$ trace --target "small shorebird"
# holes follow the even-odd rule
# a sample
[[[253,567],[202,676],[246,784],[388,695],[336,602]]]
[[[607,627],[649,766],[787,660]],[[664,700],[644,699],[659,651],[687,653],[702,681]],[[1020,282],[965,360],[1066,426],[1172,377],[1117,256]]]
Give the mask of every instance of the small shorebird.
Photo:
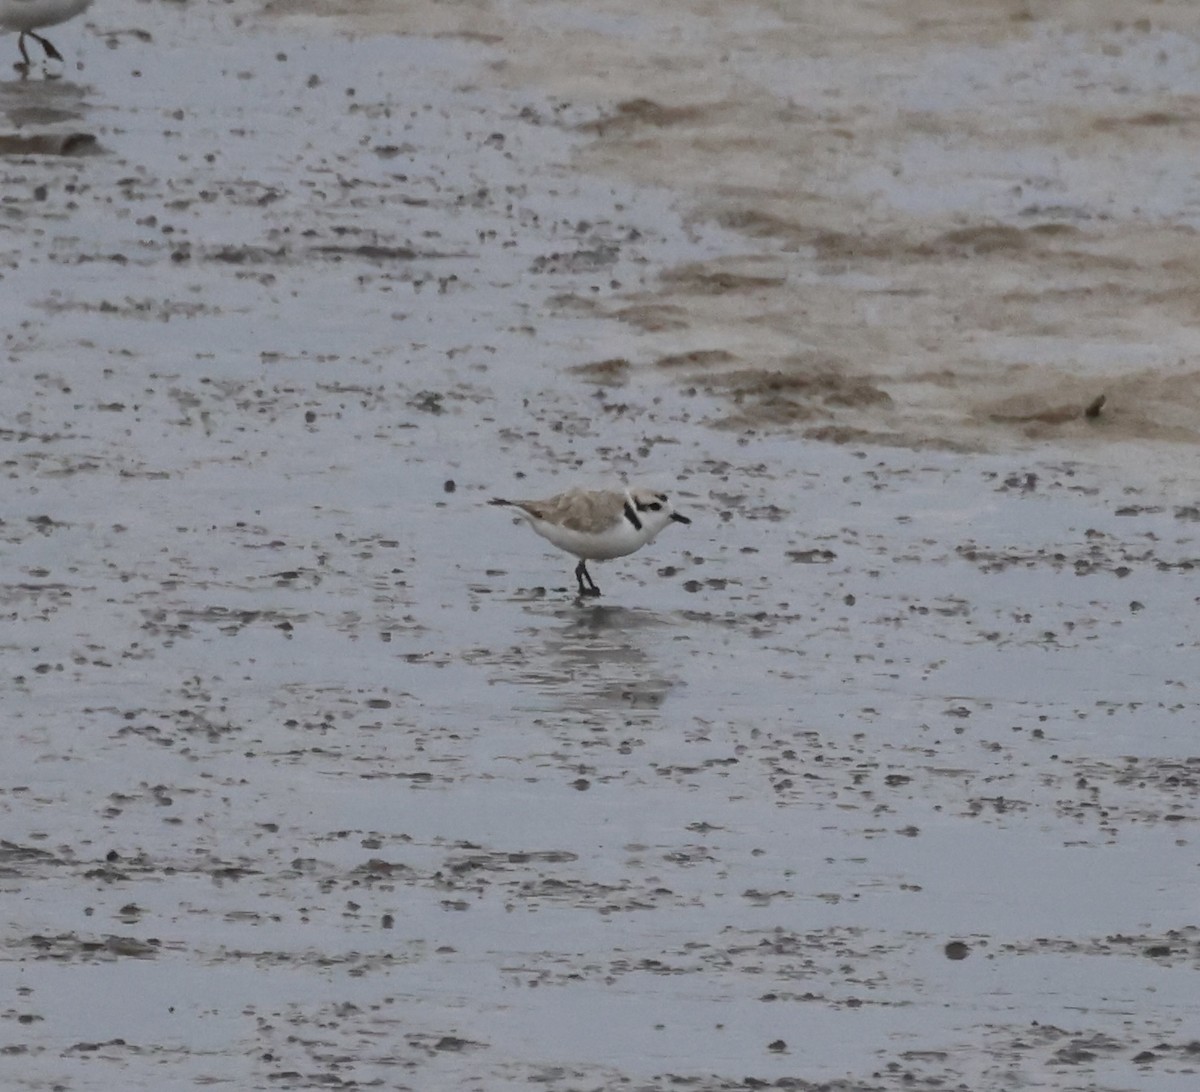
[[[50,41],[36,32],[38,29],[57,25],[78,15],[89,7],[93,0],[0,0],[0,31],[19,32],[18,45],[23,60],[22,69],[27,70],[31,62],[25,45],[25,38],[29,37],[40,44],[47,58],[62,61],[62,56]]]
[[[534,531],[557,547],[581,559],[575,570],[580,596],[597,596],[601,594],[586,567],[587,560],[607,560],[631,554],[652,540],[671,522],[690,524],[691,519],[674,511],[666,494],[642,488],[631,488],[626,490],[592,491],[577,488],[542,500],[510,500],[495,498],[489,504],[512,508],[529,523]]]

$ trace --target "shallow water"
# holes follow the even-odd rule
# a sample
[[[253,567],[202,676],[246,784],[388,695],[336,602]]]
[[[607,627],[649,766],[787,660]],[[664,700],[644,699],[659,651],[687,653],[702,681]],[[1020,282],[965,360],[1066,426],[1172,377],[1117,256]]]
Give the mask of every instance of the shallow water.
[[[587,125],[639,90],[598,98],[599,68],[664,80],[722,33],[738,69],[773,87],[785,76],[755,49],[788,50],[787,11],[495,5],[463,15],[438,4],[314,19],[301,6],[149,9],[117,1],[58,31],[69,72],[0,86],[0,107],[15,132],[68,155],[9,149],[0,290],[6,302],[4,596],[8,621],[0,880],[6,894],[4,1047],[16,1087],[461,1088],[746,1088],[1191,1089],[1197,1064],[1195,814],[1196,501],[1188,426],[1172,432],[1159,411],[1191,412],[1167,371],[1111,383],[1130,341],[1109,325],[1081,342],[1072,297],[1040,299],[1055,333],[974,328],[971,339],[1054,385],[1045,360],[1065,352],[1111,395],[1100,418],[995,422],[958,397],[994,398],[906,306],[878,312],[879,359],[909,338],[885,377],[852,346],[787,374],[743,337],[787,339],[768,315],[808,285],[844,298],[846,321],[888,300],[926,299],[948,321],[955,299],[904,294],[912,250],[837,261],[794,234],[735,230],[701,173],[667,178],[674,121],[643,107],[633,131]],[[601,601],[574,602],[570,563],[485,500],[624,475],[668,488],[695,522],[596,572]],[[826,85],[872,50],[905,64],[907,109],[953,112],[917,50],[943,49],[947,79],[979,84],[980,102],[1010,83],[990,77],[1017,46],[870,34],[857,6],[787,76]],[[951,173],[938,212],[1001,215]],[[924,210],[896,185],[872,198],[907,233]],[[560,81],[584,40],[599,50],[569,101]],[[1031,102],[1090,87],[1040,69]],[[762,105],[734,79],[714,124]],[[1037,285],[1041,249],[1010,252],[1014,278]],[[1100,32],[1034,20],[1020,41]],[[1183,56],[1178,35],[1154,28],[1120,32]],[[1174,392],[1134,414],[1120,385]],[[697,115],[683,149],[703,161],[706,117]],[[1161,212],[1164,236],[1188,227],[1180,201]],[[669,45],[678,67],[646,65]]]

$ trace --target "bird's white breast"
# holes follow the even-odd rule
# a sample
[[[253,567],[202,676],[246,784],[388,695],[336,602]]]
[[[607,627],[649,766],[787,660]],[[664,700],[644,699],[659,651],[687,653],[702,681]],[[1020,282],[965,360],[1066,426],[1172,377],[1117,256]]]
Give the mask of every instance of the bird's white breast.
[[[606,560],[624,556],[633,552],[652,540],[657,531],[644,527],[639,531],[622,518],[603,532],[582,532],[534,518],[529,520],[535,532],[561,549],[584,560]]]

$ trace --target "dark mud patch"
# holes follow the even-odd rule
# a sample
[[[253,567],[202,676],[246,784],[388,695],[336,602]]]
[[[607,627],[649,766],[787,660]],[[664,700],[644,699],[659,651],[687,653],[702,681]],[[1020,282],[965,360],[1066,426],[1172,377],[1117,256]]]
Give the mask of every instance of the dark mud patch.
[[[19,948],[22,944],[32,952],[34,960],[52,960],[58,962],[100,962],[124,958],[153,959],[164,949],[162,942],[154,937],[144,940],[129,936],[107,935],[99,937],[81,937],[73,933],[52,936],[33,935],[16,944]]]
[[[668,369],[692,368],[705,369],[730,365],[736,362],[737,358],[734,354],[722,349],[697,349],[685,352],[667,354],[658,358],[654,363],[657,368]]]
[[[629,360],[618,357],[572,366],[571,372],[591,382],[607,384],[621,384],[627,381],[632,366]]]
[[[80,132],[32,134],[0,134],[0,156],[7,157],[40,156],[82,156],[99,154],[102,150],[97,138],[93,134]]]
[[[838,409],[858,409],[891,405],[892,400],[889,394],[868,377],[855,376],[844,363],[813,354],[787,358],[778,369],[738,369],[722,374],[705,385],[711,389],[725,392],[738,409],[719,424],[734,429],[779,426],[833,417]]]
[[[1001,224],[988,224],[954,229],[940,234],[931,240],[914,244],[910,250],[913,257],[966,259],[997,254],[1021,254],[1040,241],[1075,236],[1079,230],[1073,225],[1061,223],[1044,223],[1025,228]]]
[[[1021,255],[1050,241],[1077,235],[1079,230],[1074,224],[1050,222],[1026,226],[987,224],[955,228],[937,233],[930,237],[893,232],[872,235],[844,232],[788,220],[780,216],[759,210],[744,209],[723,212],[717,218],[720,225],[752,238],[775,240],[810,249],[818,260],[825,262],[841,261],[876,262],[924,260],[939,261],[960,261],[995,255]],[[762,278],[755,288],[779,287],[784,278]],[[680,277],[672,271],[663,279],[688,281],[696,279],[694,272]]]
[[[688,265],[665,271],[662,275],[663,282],[687,293],[699,295],[725,295],[731,293],[751,292],[767,289],[776,289],[782,286],[787,278],[780,276],[756,275],[724,269],[712,269],[698,263]]]
[[[638,303],[614,308],[611,313],[614,318],[648,333],[680,332],[689,330],[691,325],[686,308],[678,304]]]
[[[647,98],[635,98],[618,102],[613,112],[603,117],[584,122],[576,126],[579,132],[600,136],[613,135],[626,136],[644,127],[662,128],[672,126],[686,125],[710,118],[714,108],[710,104],[696,105],[666,105]]]
[[[1042,434],[1036,427],[1062,425],[1072,421],[1085,420],[1094,421],[1099,418],[1108,401],[1107,395],[1100,394],[1083,404],[1055,405],[1036,407],[1032,396],[1023,396],[1009,400],[1001,407],[995,408],[989,415],[991,420],[1001,423],[1025,425],[1029,435]]]

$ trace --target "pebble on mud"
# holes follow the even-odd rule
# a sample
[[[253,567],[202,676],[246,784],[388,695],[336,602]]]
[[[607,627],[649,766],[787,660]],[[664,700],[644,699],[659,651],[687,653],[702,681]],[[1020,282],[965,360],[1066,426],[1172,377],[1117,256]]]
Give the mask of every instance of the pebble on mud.
[[[965,959],[970,953],[970,948],[966,943],[959,941],[950,941],[945,946],[944,951],[947,958],[954,961],[959,961]]]

